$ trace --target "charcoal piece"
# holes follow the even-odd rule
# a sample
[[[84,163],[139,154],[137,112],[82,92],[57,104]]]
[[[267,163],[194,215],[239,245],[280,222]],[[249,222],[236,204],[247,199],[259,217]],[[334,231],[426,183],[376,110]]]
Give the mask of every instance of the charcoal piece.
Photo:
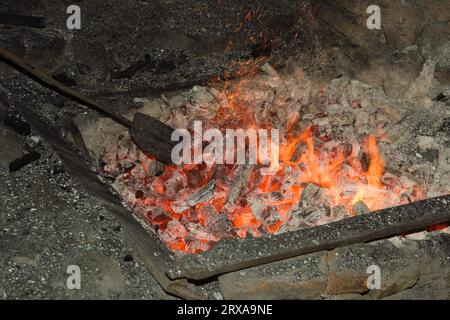
[[[282,216],[278,213],[277,208],[276,206],[268,206],[263,210],[257,218],[265,225],[270,226],[272,226],[276,224],[282,220]]]
[[[133,262],[134,260],[133,256],[128,254],[129,255],[126,255],[123,259],[124,262]]]
[[[136,200],[137,199],[143,198],[144,194],[145,193],[141,190],[137,190],[135,193]]]
[[[31,16],[15,14],[5,13],[0,13],[0,24],[10,25],[23,26],[37,28],[45,28],[46,26],[46,19],[43,17]]]
[[[367,171],[370,165],[371,159],[369,154],[364,152],[361,154],[360,161],[362,166],[362,170],[365,171]]]
[[[308,145],[305,143],[298,143],[296,146],[294,151],[290,160],[293,162],[294,162],[298,161],[304,152],[308,149]],[[308,122],[307,126],[311,125]]]
[[[242,192],[246,187],[249,180],[254,167],[254,165],[247,164],[245,165],[240,165],[237,169],[237,175],[234,181],[229,190],[225,207],[230,210],[234,207]]]
[[[329,207],[325,205],[320,205],[316,206],[312,209],[305,211],[304,216],[304,221],[312,226],[314,226],[327,222],[327,217],[329,217],[331,212]]]
[[[262,213],[267,206],[264,202],[258,199],[254,199],[252,197],[249,201],[250,207],[253,214],[258,220],[262,220],[261,219],[260,217]]]
[[[144,59],[139,60],[134,63],[127,68],[123,70],[119,71],[111,71],[110,73],[111,79],[116,79],[131,78],[140,70],[149,64],[150,58],[148,54],[144,56]]]
[[[174,211],[180,213],[185,211],[195,206],[196,204],[209,201],[214,197],[214,193],[216,184],[216,180],[210,180],[205,186],[198,190],[196,192],[186,199],[177,203],[172,204],[171,206]]]
[[[69,87],[72,87],[77,85],[76,81],[72,78],[71,78],[64,73],[59,73],[52,76],[53,79],[60,82]]]
[[[447,92],[443,92],[439,93],[434,99],[433,97],[433,101],[440,102],[445,102],[449,101],[450,98]]]
[[[163,225],[169,222],[172,218],[163,208],[159,207],[152,207],[147,211],[146,215],[149,220],[150,218],[151,223],[157,225]]]
[[[10,173],[15,172],[21,169],[27,165],[35,161],[39,160],[41,156],[39,152],[34,151],[29,153],[28,153],[17,159],[11,162],[9,166],[9,171]]]
[[[30,134],[31,133],[31,129],[29,124],[24,120],[21,117],[13,115],[9,115],[4,119],[4,123],[8,126],[15,130],[18,134],[26,136]]]
[[[163,173],[165,168],[163,164],[160,162],[156,160],[155,160],[150,163],[149,168],[148,176],[159,176]]]
[[[321,191],[321,187],[315,184],[311,183],[309,183],[302,192],[301,197],[300,204],[302,207],[306,207],[314,204],[319,197],[320,199]]]
[[[217,237],[222,238],[231,235],[232,229],[233,231],[233,226],[231,221],[225,213],[220,213],[213,215],[208,221],[208,228],[211,233]]]
[[[351,156],[353,152],[353,148],[352,144],[348,143],[345,143],[343,146],[343,153],[346,158]]]

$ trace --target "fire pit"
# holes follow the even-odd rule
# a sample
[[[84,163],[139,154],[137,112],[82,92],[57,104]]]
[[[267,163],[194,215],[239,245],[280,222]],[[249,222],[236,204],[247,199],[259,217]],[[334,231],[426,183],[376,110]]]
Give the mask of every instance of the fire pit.
[[[407,238],[427,237],[426,233],[448,235],[449,190],[445,179],[446,167],[436,170],[434,159],[429,158],[429,153],[446,154],[445,133],[433,137],[418,135],[411,129],[423,119],[422,110],[388,98],[382,92],[360,82],[343,77],[338,78],[325,85],[313,85],[299,69],[292,73],[281,74],[265,64],[260,75],[231,84],[221,84],[222,92],[217,89],[201,87],[152,101],[144,100],[145,105],[139,112],[153,112],[156,105],[167,106],[167,114],[159,113],[159,119],[173,127],[192,128],[200,121],[208,128],[256,128],[279,127],[284,139],[280,144],[279,166],[273,174],[263,175],[260,171],[271,165],[247,164],[193,164],[165,166],[139,150],[127,134],[113,129],[114,138],[106,149],[95,155],[100,159],[102,176],[113,180],[112,186],[139,221],[158,236],[178,259],[167,271],[169,278],[202,281],[224,274],[305,254],[401,235],[407,235],[394,241],[400,248]],[[237,290],[224,284],[227,297],[239,298],[244,294],[253,297],[274,297],[270,291],[253,296],[248,287]],[[437,105],[428,116],[438,120],[442,111]],[[233,275],[219,278],[248,283],[245,279],[236,280]],[[417,141],[417,152],[411,150],[410,140]],[[428,230],[412,236],[416,230]],[[89,135],[84,138],[88,143],[93,136]],[[247,286],[260,286],[253,281]],[[243,107],[253,112],[242,112]],[[445,120],[439,129],[445,128]],[[181,105],[173,106],[175,100]]]
[[[389,100],[385,95],[357,81],[351,81],[345,77],[333,80],[326,88],[315,91],[300,71],[283,77],[266,64],[271,74],[243,81],[230,91],[220,92],[198,86],[186,96],[174,97],[179,100],[184,98],[187,106],[168,108],[168,114],[160,116],[162,121],[179,128],[201,126],[228,134],[232,128],[245,133],[240,142],[247,138],[247,144],[226,146],[234,156],[237,149],[246,150],[249,156],[236,165],[233,155],[227,165],[222,159],[210,164],[194,164],[189,156],[185,165],[164,167],[154,159],[140,151],[125,133],[110,146],[104,157],[104,173],[115,178],[114,188],[142,219],[155,227],[159,236],[172,251],[193,254],[208,250],[215,243],[224,238],[271,235],[307,228],[378,210],[406,204],[450,192],[449,187],[441,184],[443,172],[419,171],[419,167],[430,167],[431,162],[414,154],[399,154],[394,143],[397,135],[402,134],[397,123],[406,116],[412,121],[416,110]],[[259,145],[252,146],[250,139],[256,139],[256,132],[253,128],[276,128],[282,131],[276,170],[269,174],[264,173],[269,165],[249,164],[250,153],[262,150]],[[421,151],[439,153],[438,143],[431,137],[421,136],[417,138]],[[391,161],[386,164],[377,142],[385,141],[382,146],[386,154],[391,155]],[[205,158],[211,155],[206,147],[200,150]]]

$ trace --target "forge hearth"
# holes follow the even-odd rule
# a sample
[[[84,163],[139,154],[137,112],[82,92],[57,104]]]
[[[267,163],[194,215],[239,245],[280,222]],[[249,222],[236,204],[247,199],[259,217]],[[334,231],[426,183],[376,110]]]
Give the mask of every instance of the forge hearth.
[[[445,112],[445,105],[435,105],[425,113],[416,105],[387,97],[383,92],[361,82],[344,77],[337,78],[326,84],[314,84],[296,67],[285,73],[278,73],[265,64],[259,76],[210,87],[198,87],[155,99],[135,99],[144,105],[138,112],[148,113],[173,127],[189,128],[198,119],[221,127],[219,123],[247,123],[255,120],[233,115],[216,120],[215,115],[232,106],[260,107],[259,120],[263,123],[265,113],[271,126],[280,126],[287,138],[284,147],[289,157],[277,180],[266,184],[267,192],[255,193],[265,201],[274,201],[257,215],[252,190],[260,190],[262,183],[255,174],[261,167],[257,165],[208,166],[204,165],[165,166],[140,151],[123,129],[104,119],[79,126],[92,158],[99,160],[101,173],[141,224],[168,246],[174,258],[165,267],[164,272],[173,281],[205,282],[217,277],[223,295],[227,298],[282,298],[291,294],[306,298],[320,298],[359,297],[366,292],[367,271],[361,264],[353,273],[337,265],[362,263],[351,259],[352,254],[367,258],[368,266],[382,264],[389,274],[386,289],[368,297],[378,298],[413,293],[417,284],[429,281],[435,272],[445,274],[437,294],[445,294],[448,281],[448,232],[449,192],[446,180],[447,164],[440,162],[448,151],[445,145],[445,121],[439,120]],[[438,242],[435,253],[438,260],[430,272],[424,264],[413,262],[418,250],[413,240]],[[416,129],[423,121],[436,122],[437,133],[432,136]],[[282,124],[298,125],[297,140]],[[298,276],[300,263],[312,272],[311,277]],[[292,167],[304,169],[306,180],[292,174]],[[392,263],[400,256],[406,263],[405,270]],[[273,274],[275,269],[288,270],[292,267],[294,271]],[[225,207],[232,193],[234,206]],[[360,243],[389,238],[366,246]],[[235,214],[249,212],[251,220]],[[349,252],[344,260],[337,258],[341,252]],[[411,149],[411,141],[416,141],[418,149]],[[252,218],[260,223],[251,226]],[[331,161],[341,158],[336,165]],[[383,247],[387,253],[378,253]]]
[[[269,165],[253,164],[188,164],[165,167],[152,157],[139,150],[127,133],[110,130],[105,133],[114,136],[106,149],[92,150],[93,156],[105,164],[100,168],[105,176],[114,179],[113,187],[139,219],[151,226],[167,246],[174,252],[193,254],[209,250],[221,239],[257,237],[288,232],[316,226],[449,193],[446,183],[447,165],[436,161],[445,157],[446,151],[444,133],[434,136],[414,136],[409,127],[422,121],[421,111],[414,106],[390,99],[381,91],[355,80],[339,77],[324,85],[313,84],[302,71],[294,67],[292,71],[281,75],[267,64],[262,67],[266,74],[234,82],[221,84],[222,89],[198,87],[170,98],[181,105],[173,106],[169,98],[163,97],[162,101],[154,100],[137,112],[150,112],[174,128],[194,128],[200,123],[205,129],[214,128],[225,132],[230,128],[242,126],[245,131],[251,127],[280,129],[281,139],[279,150],[279,167],[271,175],[263,175]],[[97,125],[85,129],[87,143],[96,145]],[[410,139],[417,141],[419,151],[412,153],[408,145]],[[432,112],[434,117],[445,111],[436,106]],[[251,154],[250,141],[252,136],[248,135],[247,152]],[[155,115],[155,109],[163,110],[165,105],[165,111]],[[239,148],[233,144],[232,153]],[[212,155],[203,153],[205,158]]]
[[[28,275],[28,270],[47,260],[60,269],[46,271],[24,293],[40,291],[40,283],[72,264],[71,257],[49,253],[51,241],[88,250],[82,272],[105,268],[101,297],[128,297],[117,294],[130,282],[120,271],[126,265],[143,264],[149,273],[136,269],[158,283],[156,290],[186,299],[450,299],[450,140],[449,75],[450,37],[446,4],[381,1],[383,30],[370,30],[364,25],[368,0],[352,4],[347,1],[214,1],[153,1],[140,4],[113,0],[107,10],[101,1],[94,0],[82,5],[83,27],[76,32],[61,28],[57,0],[38,0],[29,5],[21,2],[0,5],[0,29],[0,46],[48,71],[50,81],[58,81],[102,106],[116,116],[108,118],[80,104],[80,99],[71,100],[41,86],[1,62],[0,67],[0,141],[5,150],[0,157],[0,177],[6,177],[0,199],[7,198],[9,214],[0,208],[0,236],[7,240],[6,250],[13,256],[8,263],[8,282],[0,276],[0,297]],[[152,116],[165,130],[154,135],[165,138],[171,130],[182,129],[194,136],[197,125],[226,137],[226,130],[253,130],[267,134],[271,153],[274,139],[280,140],[277,160],[264,152],[264,136],[258,135],[252,150],[250,136],[245,137],[244,162],[210,163],[214,152],[205,152],[209,141],[193,141],[191,152],[201,146],[202,163],[167,164],[170,155],[153,140],[159,155],[144,153],[134,141],[135,137],[112,118],[126,124],[137,114]],[[40,238],[26,246],[31,256],[23,258],[11,244],[20,235],[31,238],[40,227],[49,234],[47,243]],[[102,224],[106,218],[118,223],[111,228],[130,249],[117,263],[117,237],[104,238],[106,228]],[[380,271],[381,288],[368,288],[371,270]],[[14,224],[24,216],[30,221],[23,230],[17,231]],[[96,225],[100,233],[82,231],[81,224]],[[36,192],[32,179],[52,185]],[[238,157],[239,145],[234,145],[224,154]],[[15,192],[31,189],[37,195],[15,196]],[[108,248],[106,259],[91,252]],[[57,279],[49,287],[62,288],[65,282]],[[34,197],[50,198],[48,208]],[[276,162],[275,171],[265,176],[264,171]],[[256,149],[256,163],[247,162]],[[88,212],[78,218],[76,209]]]

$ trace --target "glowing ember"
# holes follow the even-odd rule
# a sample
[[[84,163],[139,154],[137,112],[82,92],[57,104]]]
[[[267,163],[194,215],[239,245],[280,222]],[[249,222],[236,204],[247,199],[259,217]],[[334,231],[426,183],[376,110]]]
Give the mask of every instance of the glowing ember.
[[[141,153],[128,137],[124,137],[106,153],[104,172],[116,178],[116,184],[122,196],[130,206],[157,230],[158,234],[171,250],[189,253],[196,253],[210,249],[213,244],[225,237],[243,237],[279,233],[327,223],[358,214],[356,207],[361,206],[372,211],[403,204],[422,199],[424,195],[420,187],[413,182],[406,183],[393,174],[385,172],[385,163],[378,147],[375,135],[368,134],[360,141],[342,141],[332,140],[314,125],[301,128],[302,114],[288,106],[286,101],[274,101],[262,111],[260,110],[265,92],[250,89],[243,80],[233,91],[224,90],[214,107],[205,106],[213,116],[208,119],[208,126],[222,129],[233,128],[282,128],[284,133],[284,140],[280,146],[280,167],[276,174],[267,176],[261,175],[261,165],[200,165],[168,166],[158,171],[157,162]],[[281,117],[282,112],[288,116]]]

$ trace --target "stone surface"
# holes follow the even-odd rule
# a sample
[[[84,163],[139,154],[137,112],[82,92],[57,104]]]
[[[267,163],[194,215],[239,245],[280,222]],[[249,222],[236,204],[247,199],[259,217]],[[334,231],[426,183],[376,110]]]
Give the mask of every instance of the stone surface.
[[[370,0],[356,1],[345,0],[341,1],[323,1],[318,3],[318,18],[337,32],[328,38],[330,48],[323,53],[325,61],[333,66],[338,74],[345,74],[371,84],[382,86],[388,95],[400,97],[404,95],[413,80],[419,75],[425,58],[430,55],[450,37],[450,23],[448,19],[448,13],[450,9],[450,3],[446,1],[409,1],[395,2],[387,0],[383,0],[376,3],[381,9],[381,30],[369,30],[365,24],[369,15],[366,10],[369,6],[374,4]],[[426,88],[415,87],[421,90]]]
[[[325,259],[326,253],[321,252],[296,258],[230,273],[219,277],[219,283],[221,292],[225,299],[319,299],[326,285],[326,266]]]
[[[328,254],[328,265],[329,269],[327,286],[326,290],[327,294],[331,295],[352,294],[357,293],[361,294],[366,293],[373,297],[381,297],[388,296],[411,287],[417,282],[419,275],[419,261],[410,258],[407,251],[403,248],[398,248],[388,241],[379,241],[367,245],[361,244],[335,249]],[[368,275],[367,268],[373,265],[379,266],[381,273],[381,290],[369,290],[367,284]]]
[[[449,235],[438,233],[427,234],[422,241],[413,241],[398,237],[394,239],[376,241],[368,244],[358,244],[340,248],[327,252],[321,252],[280,261],[223,275],[219,277],[220,290],[225,299],[317,299],[340,300],[395,299],[412,299],[417,297],[427,299],[446,299],[450,291],[450,264]],[[367,282],[370,276],[367,268],[371,266],[378,266],[381,274],[380,289],[368,289]]]

